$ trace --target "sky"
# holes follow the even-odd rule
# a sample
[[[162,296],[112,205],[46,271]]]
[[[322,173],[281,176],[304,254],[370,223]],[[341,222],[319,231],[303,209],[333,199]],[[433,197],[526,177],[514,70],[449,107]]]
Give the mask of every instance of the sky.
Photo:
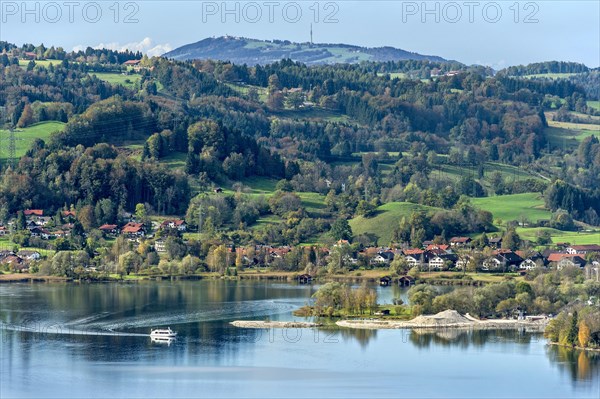
[[[303,42],[310,40],[310,28],[312,24],[314,42],[355,44],[368,47],[391,46],[423,54],[435,55],[469,64],[489,65],[498,70],[506,66],[553,60],[581,62],[591,67],[600,66],[600,0],[564,1],[559,0],[529,1],[502,0],[490,1],[461,0],[457,1],[293,1],[265,0],[232,2],[212,1],[165,1],[149,0],[127,1],[97,1],[65,0],[25,2],[0,0],[0,39],[19,45],[26,43],[60,46],[67,50],[82,49],[86,46],[138,50],[151,55],[158,55],[182,45],[198,41],[207,37],[228,35],[262,39],[278,39]]]

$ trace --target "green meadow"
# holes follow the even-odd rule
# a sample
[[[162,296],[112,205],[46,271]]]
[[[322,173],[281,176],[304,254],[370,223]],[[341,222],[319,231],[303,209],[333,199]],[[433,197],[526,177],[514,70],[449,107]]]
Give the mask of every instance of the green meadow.
[[[394,231],[403,217],[409,217],[412,212],[416,211],[435,212],[438,208],[405,202],[392,202],[383,205],[377,208],[377,212],[375,216],[368,218],[361,216],[356,217],[349,222],[354,235],[367,234],[372,234],[378,238],[378,245],[386,245],[391,242]]]
[[[134,89],[136,84],[140,81],[141,75],[138,74],[124,75],[120,73],[111,73],[91,72],[90,75],[95,75],[97,78],[107,82],[113,85],[120,85],[130,89]]]
[[[519,220],[525,217],[531,222],[551,218],[551,212],[544,208],[544,201],[538,193],[526,193],[522,194],[518,194],[498,196],[478,198],[472,198],[473,205],[484,210],[491,212],[494,216],[494,220],[501,219],[504,221]]]
[[[15,129],[15,155],[18,157],[22,157],[30,147],[34,140],[37,138],[47,141],[50,137],[52,133],[63,130],[65,125],[64,123],[56,121],[47,121],[38,123],[25,128],[19,128]],[[8,131],[0,130],[1,141],[0,142],[0,159],[6,159],[8,156]]]

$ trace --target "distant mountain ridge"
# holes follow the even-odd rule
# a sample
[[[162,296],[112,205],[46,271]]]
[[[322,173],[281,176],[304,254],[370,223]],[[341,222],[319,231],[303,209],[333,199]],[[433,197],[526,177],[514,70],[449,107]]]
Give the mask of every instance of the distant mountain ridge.
[[[198,42],[182,46],[163,55],[165,57],[181,61],[199,59],[211,59],[225,61],[230,61],[237,64],[264,65],[287,58],[310,65],[345,63],[358,63],[362,61],[375,61],[426,60],[441,62],[448,61],[438,56],[424,55],[390,47],[369,48],[345,44],[301,43],[279,40],[268,41],[238,37],[225,36],[204,39]]]

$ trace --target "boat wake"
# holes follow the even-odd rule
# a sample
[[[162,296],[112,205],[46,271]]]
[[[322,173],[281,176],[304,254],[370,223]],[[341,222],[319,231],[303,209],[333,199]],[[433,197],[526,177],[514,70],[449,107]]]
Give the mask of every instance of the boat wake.
[[[0,322],[0,329],[7,331],[47,334],[102,336],[147,337],[151,335],[147,333],[131,332],[127,330],[144,330],[151,327],[192,323],[223,321],[228,321],[250,318],[254,319],[288,313],[297,307],[296,303],[270,300],[255,300],[249,301],[203,304],[203,309],[196,311],[184,310],[170,310],[158,312],[153,312],[149,309],[136,316],[115,318],[120,312],[104,312],[59,323],[55,322],[26,322],[22,324],[13,324]]]

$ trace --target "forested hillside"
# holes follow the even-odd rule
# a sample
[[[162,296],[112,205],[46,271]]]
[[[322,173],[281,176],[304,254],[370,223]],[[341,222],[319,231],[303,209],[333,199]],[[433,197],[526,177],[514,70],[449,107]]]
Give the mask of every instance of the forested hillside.
[[[68,54],[60,49],[0,43],[0,105],[6,120],[1,142],[0,225],[5,225],[24,209],[43,209],[47,215],[74,208],[82,234],[89,237],[100,225],[124,223],[134,214],[148,222],[178,216],[197,234],[185,237],[214,245],[241,245],[251,243],[287,245],[330,242],[345,237],[366,244],[390,245],[360,226],[374,217],[385,226],[385,239],[398,243],[498,231],[509,227],[554,228],[564,231],[600,226],[600,146],[598,139],[599,111],[592,106],[590,91],[581,75],[591,73],[584,65],[556,63],[509,68],[496,76],[487,68],[429,60],[310,66],[284,59],[265,66],[249,66],[207,60],[182,62],[108,50],[91,50]],[[531,220],[520,214],[503,221],[490,209],[478,209],[470,199],[533,192],[548,213],[547,219]],[[59,130],[36,138],[26,134],[29,128],[61,120]],[[24,150],[13,160],[8,155],[9,127]],[[66,248],[94,250],[98,247],[72,235]],[[535,79],[524,75],[568,72],[577,78]],[[414,204],[420,207],[395,207],[396,203]],[[53,248],[53,243],[34,242],[38,245]],[[362,232],[354,236],[349,225]]]

